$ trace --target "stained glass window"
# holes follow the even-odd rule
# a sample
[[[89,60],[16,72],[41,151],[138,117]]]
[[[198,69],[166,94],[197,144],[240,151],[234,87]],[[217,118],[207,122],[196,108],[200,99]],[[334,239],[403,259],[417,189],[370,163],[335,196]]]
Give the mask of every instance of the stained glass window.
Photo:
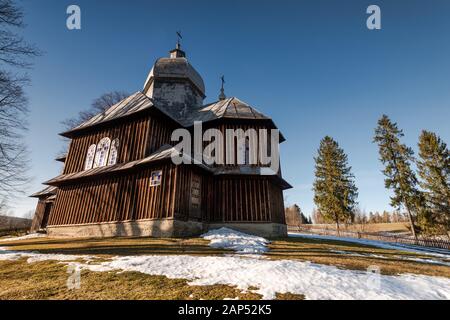
[[[110,138],[106,137],[102,139],[101,139],[99,143],[98,144],[95,155],[93,167],[95,168],[105,166],[107,163],[109,151],[111,143],[111,142]]]
[[[114,139],[111,144],[110,153],[109,151],[108,165],[115,165],[117,162],[118,157],[119,139]]]
[[[85,170],[91,169],[93,165],[96,149],[96,144],[92,144],[88,149],[88,151],[86,157],[84,169]]]

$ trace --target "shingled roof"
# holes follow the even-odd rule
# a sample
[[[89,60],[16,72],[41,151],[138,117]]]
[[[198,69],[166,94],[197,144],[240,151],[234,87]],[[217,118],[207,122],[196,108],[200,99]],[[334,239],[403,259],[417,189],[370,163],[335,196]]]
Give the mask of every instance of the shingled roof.
[[[244,119],[257,120],[269,120],[271,119],[246,103],[235,97],[224,99],[207,105],[199,109],[195,109],[183,116],[179,115],[173,115],[174,119],[186,127],[192,126],[195,121],[199,121],[206,122],[222,118]]]
[[[46,188],[42,190],[31,195],[29,196],[32,197],[38,198],[41,197],[51,195],[55,195],[57,191],[57,187],[51,186],[47,186]]]
[[[86,121],[74,128],[61,134],[64,136],[68,136],[77,131],[116,119],[126,117],[140,111],[154,107],[156,108],[177,122],[182,126],[189,127],[193,125],[195,121],[206,122],[222,118],[254,120],[272,120],[260,112],[250,105],[235,97],[232,97],[206,105],[200,108],[190,108],[188,112],[178,112],[172,109],[166,108],[162,105],[154,104],[151,99],[141,92],[137,92],[108,109],[104,112],[97,115]]]
[[[153,81],[154,79],[161,78],[184,79],[190,80],[199,91],[204,98],[205,94],[205,86],[202,78],[198,72],[191,66],[186,58],[182,57],[176,58],[160,58],[156,61],[149,74],[144,86],[144,92],[146,91]]]
[[[149,156],[142,159],[119,164],[94,168],[83,171],[66,174],[62,174],[45,182],[45,184],[50,185],[58,185],[63,182],[88,177],[101,175],[107,173],[129,170],[136,167],[141,166],[145,164],[157,162],[158,161],[171,159],[173,152],[179,153],[173,146],[169,145],[164,145],[158,150]],[[189,155],[184,154],[182,155],[187,161],[185,162],[190,162],[193,160]],[[203,164],[194,164],[204,169],[209,170],[211,169]]]
[[[151,108],[153,104],[152,100],[141,92],[137,92],[126,98],[109,108],[105,111],[96,115],[90,119],[84,122],[68,131],[61,134],[61,135],[66,136],[70,136],[74,132],[90,127],[119,118],[125,117],[140,111]]]

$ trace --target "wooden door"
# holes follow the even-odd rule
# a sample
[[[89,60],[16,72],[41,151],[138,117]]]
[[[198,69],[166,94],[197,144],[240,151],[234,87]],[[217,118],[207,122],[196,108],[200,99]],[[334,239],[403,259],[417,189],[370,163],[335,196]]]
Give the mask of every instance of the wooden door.
[[[190,204],[190,209],[189,218],[197,220],[201,220],[201,195],[202,177],[196,173],[192,173],[191,177]]]

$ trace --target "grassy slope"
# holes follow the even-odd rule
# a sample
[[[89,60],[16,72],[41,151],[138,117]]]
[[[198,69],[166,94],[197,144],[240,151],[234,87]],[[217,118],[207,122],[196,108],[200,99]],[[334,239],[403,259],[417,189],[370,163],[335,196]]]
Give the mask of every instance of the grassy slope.
[[[178,279],[171,279],[161,276],[153,276],[132,272],[117,273],[113,272],[94,273],[83,270],[82,279],[82,289],[67,291],[65,283],[67,279],[66,267],[58,262],[50,261],[28,264],[25,259],[16,261],[0,261],[0,299],[219,299],[239,297],[241,299],[260,299],[258,295],[251,292],[243,294],[235,288],[225,285],[203,286],[188,286],[186,280]],[[316,240],[294,238],[275,240],[270,244],[270,252],[266,255],[271,259],[297,259],[362,271],[371,265],[379,265],[383,274],[411,273],[450,277],[450,267],[401,260],[399,256],[418,258],[427,258],[419,255],[336,241]],[[208,242],[202,239],[160,239],[144,238],[86,239],[74,239],[66,240],[41,238],[14,242],[0,243],[0,246],[7,246],[11,250],[31,250],[46,253],[82,254],[96,255],[101,259],[117,255],[163,254],[218,255],[230,252],[209,247]],[[299,299],[303,296],[287,294],[278,296],[282,299]],[[374,254],[383,257],[353,256],[338,252],[347,252],[361,255]]]

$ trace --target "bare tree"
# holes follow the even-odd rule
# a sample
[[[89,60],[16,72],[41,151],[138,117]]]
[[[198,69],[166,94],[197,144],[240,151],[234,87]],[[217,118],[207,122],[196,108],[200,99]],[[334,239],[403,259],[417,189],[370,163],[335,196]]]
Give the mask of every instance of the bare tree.
[[[27,99],[23,89],[29,82],[27,76],[18,74],[18,70],[31,67],[31,59],[39,55],[39,50],[26,42],[15,31],[24,27],[22,9],[11,0],[0,0],[0,198],[3,200],[22,191],[24,186],[27,182],[27,152],[23,139],[23,135],[27,128]]]
[[[2,198],[1,200],[0,198],[0,216],[6,215],[7,208],[6,199]]]
[[[111,91],[113,92],[106,93],[102,95],[98,98],[93,101],[90,108],[87,110],[80,111],[76,117],[70,118],[63,121],[62,123],[65,129],[69,130],[75,127],[88,120],[94,116],[101,113],[105,112],[107,109],[121,101],[129,96],[129,94],[125,92],[119,91]]]
[[[111,91],[113,92],[106,93],[102,95],[98,98],[93,101],[90,108],[86,110],[80,111],[77,116],[62,121],[62,125],[64,126],[65,130],[69,130],[74,128],[98,114],[105,112],[107,109],[121,101],[129,96],[129,94],[125,92],[119,91]],[[57,156],[65,155],[68,151],[69,139],[63,137],[64,146]]]
[[[40,54],[40,52],[35,46],[28,43],[19,35],[14,30],[25,27],[23,20],[23,10],[18,6],[17,6],[13,0],[0,0],[0,61],[8,65],[18,67],[30,67],[32,64],[30,60]]]

